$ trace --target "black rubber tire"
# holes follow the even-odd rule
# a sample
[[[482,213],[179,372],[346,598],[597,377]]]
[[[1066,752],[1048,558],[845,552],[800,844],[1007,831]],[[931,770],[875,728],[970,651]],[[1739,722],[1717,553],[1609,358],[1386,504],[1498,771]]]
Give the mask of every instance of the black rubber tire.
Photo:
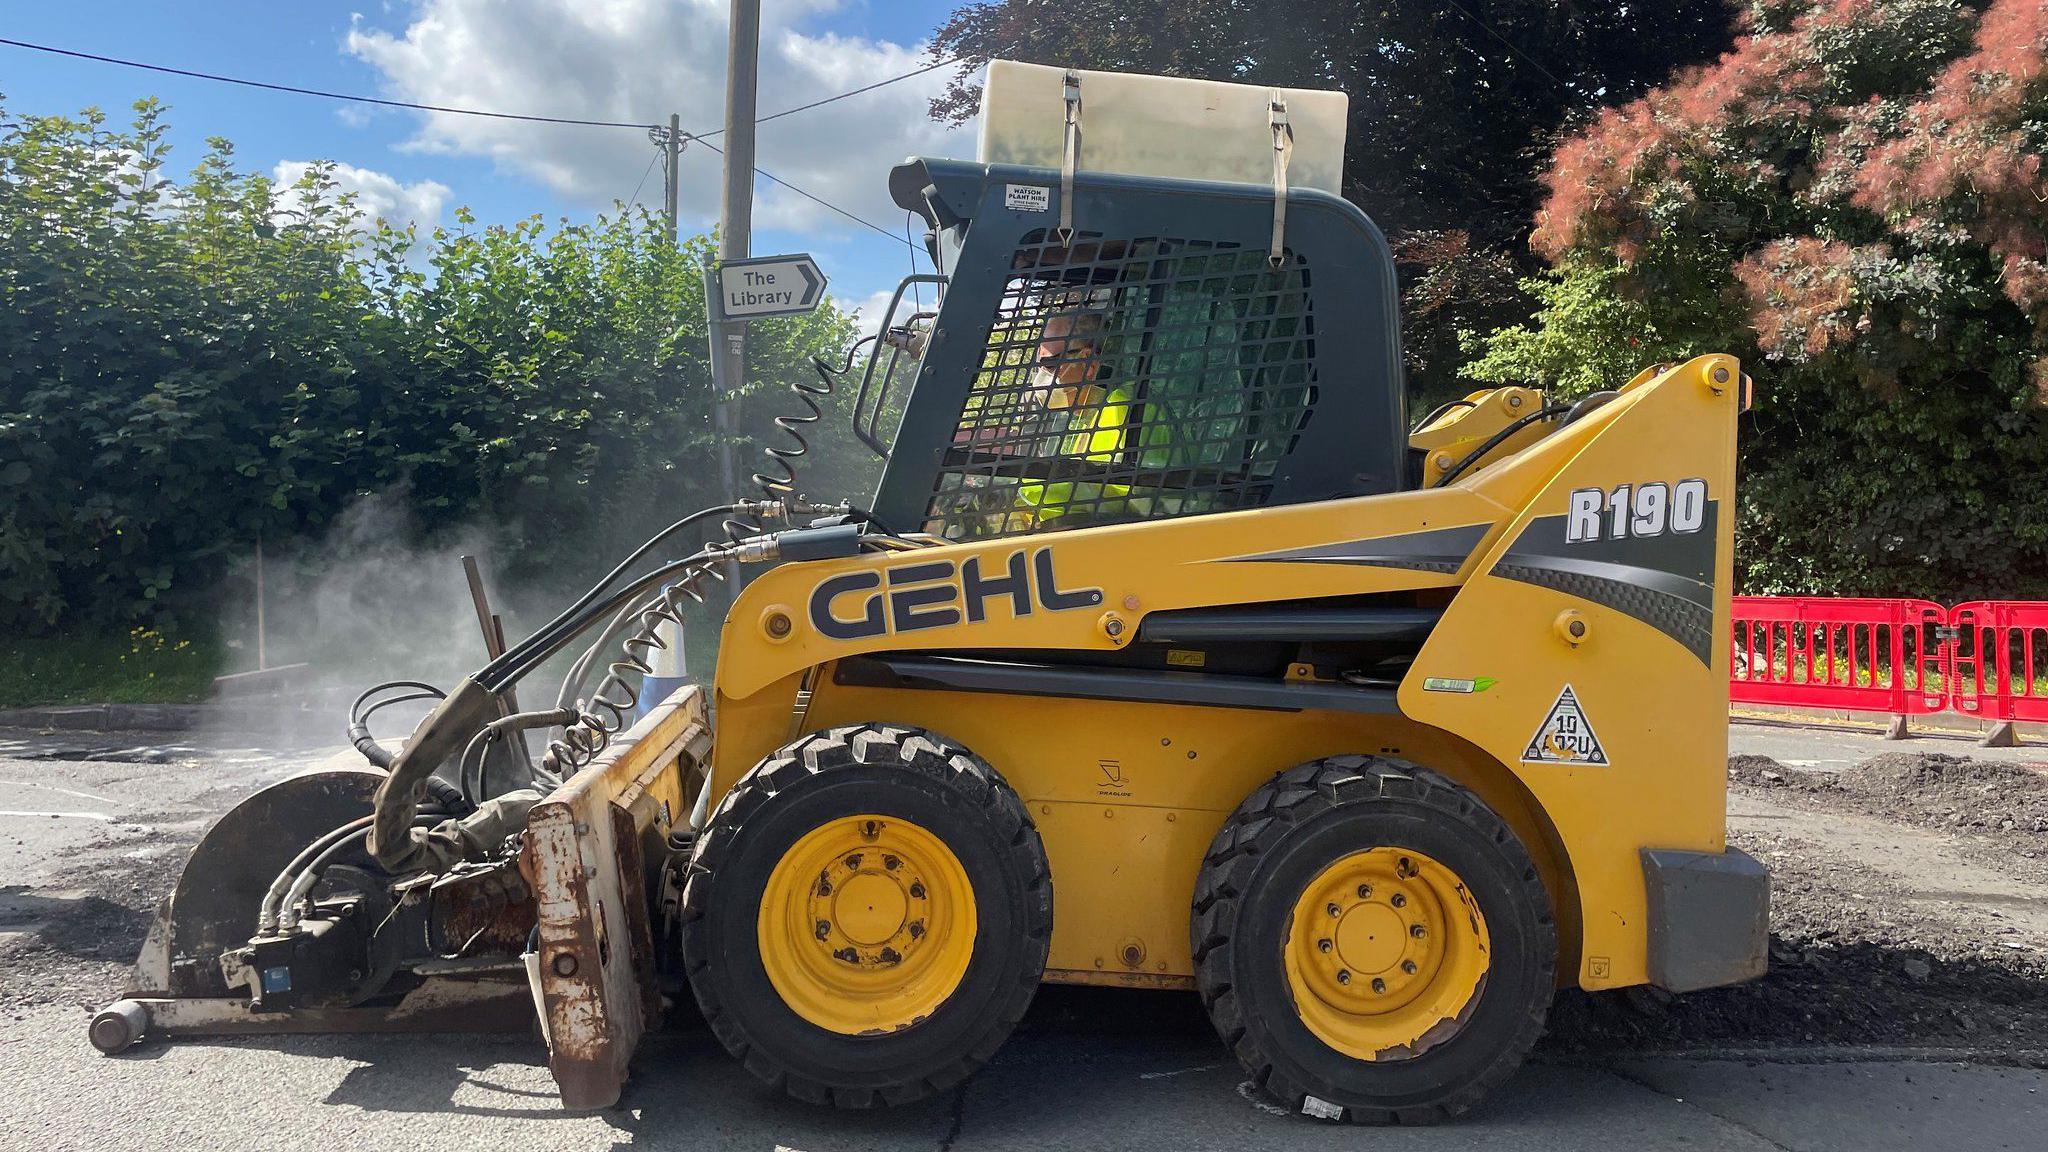
[[[1459,1115],[1512,1075],[1542,1032],[1553,989],[1557,945],[1551,903],[1540,874],[1514,832],[1473,793],[1431,769],[1383,757],[1341,756],[1318,760],[1281,773],[1241,803],[1211,843],[1196,888],[1191,935],[1197,985],[1214,1025],[1260,1089],[1297,1112],[1310,1096],[1320,1103],[1310,1114],[1363,1123],[1427,1124]],[[1327,865],[1350,853],[1381,845],[1412,848],[1455,871],[1478,904],[1488,927],[1491,959],[1480,999],[1459,1032],[1407,1059],[1357,1061],[1327,1045],[1303,1024],[1294,1006],[1282,958],[1291,916],[1300,893]]]
[[[686,976],[707,1022],[726,1048],[760,1079],[800,1100],[851,1109],[910,1103],[957,1085],[992,1057],[1025,1012],[1041,980],[1049,949],[1052,919],[1051,879],[1044,847],[1022,801],[989,764],[942,736],[917,728],[873,724],[829,729],[804,737],[764,759],[728,792],[697,841],[682,899],[682,948]],[[882,1035],[848,1036],[811,1024],[784,1004],[762,967],[756,924],[759,905],[772,868],[798,838],[828,820],[865,813],[891,815],[914,822],[943,841],[962,865],[974,893],[978,935],[959,987],[929,1016],[910,1028]]]

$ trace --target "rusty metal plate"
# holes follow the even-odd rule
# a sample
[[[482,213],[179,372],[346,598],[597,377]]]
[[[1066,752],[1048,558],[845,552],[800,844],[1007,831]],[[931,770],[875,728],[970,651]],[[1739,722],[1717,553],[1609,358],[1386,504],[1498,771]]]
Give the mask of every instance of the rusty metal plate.
[[[688,820],[683,784],[708,754],[710,738],[701,689],[688,686],[613,741],[602,755],[531,810],[525,842],[525,870],[532,880],[538,905],[539,979],[552,1068],[566,1108],[606,1108],[620,1099],[633,1051],[659,1011],[654,983],[653,930],[647,894],[666,861],[668,833],[675,822]]]

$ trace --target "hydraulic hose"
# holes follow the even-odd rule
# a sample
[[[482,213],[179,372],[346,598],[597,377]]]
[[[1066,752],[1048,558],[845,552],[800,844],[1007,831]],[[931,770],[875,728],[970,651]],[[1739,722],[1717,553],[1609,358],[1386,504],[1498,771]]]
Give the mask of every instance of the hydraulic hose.
[[[725,557],[709,555],[646,603],[636,615],[640,626],[620,644],[620,653],[587,702],[579,705],[579,716],[548,749],[543,757],[542,768],[565,781],[601,754],[612,736],[623,729],[638,703],[640,684],[652,670],[651,655],[667,646],[658,633],[664,623],[680,623],[688,602],[700,605],[705,601],[696,584],[707,575],[718,576],[712,565]]]
[[[1435,486],[1440,488],[1449,484],[1466,470],[1518,431],[1539,420],[1553,419],[1570,411],[1570,405],[1553,404],[1523,416],[1505,426],[1449,468]]]
[[[288,934],[296,929],[300,919],[298,906],[318,883],[327,868],[344,854],[356,846],[356,842],[368,834],[368,828],[362,828],[332,837],[319,852],[295,874],[288,888],[274,909],[266,906],[266,913],[274,911],[275,931]],[[414,818],[414,826],[423,828],[439,821],[439,816],[422,813]]]
[[[444,699],[446,694],[433,685],[413,680],[395,680],[376,685],[360,694],[349,708],[350,724],[347,731],[348,740],[373,766],[387,769],[396,754],[377,743],[368,726],[369,717],[382,708],[397,704],[424,699]],[[366,710],[363,704],[379,693],[393,688],[411,688],[413,692],[380,700]]]
[[[394,873],[416,870],[427,856],[427,844],[421,832],[413,827],[425,781],[439,765],[458,752],[470,734],[497,717],[497,694],[472,678],[466,678],[433,710],[391,762],[388,775],[375,792],[369,848],[379,864]]]
[[[363,816],[342,825],[321,836],[301,851],[280,873],[267,891],[259,910],[258,935],[268,934],[276,929],[280,907],[295,878],[333,845],[362,834],[368,830],[373,820],[373,816]],[[449,814],[439,808],[422,807],[418,818],[439,820]]]
[[[484,796],[484,751],[488,745],[502,738],[509,731],[573,724],[580,714],[573,708],[521,712],[492,721],[477,732],[465,748],[458,766],[459,786],[462,796],[473,804],[481,804],[488,798]],[[472,788],[470,784],[472,763],[475,767],[476,786]]]
[[[688,557],[662,565],[638,576],[621,588],[587,606],[572,618],[560,618],[550,626],[551,635],[539,633],[492,662],[474,676],[473,680],[495,693],[514,683],[553,656],[590,627],[632,599],[694,567],[709,561],[722,561],[733,557],[737,549],[730,545],[716,544],[702,549]]]
[[[573,603],[531,635],[488,664],[474,679],[500,686],[507,681],[503,674],[507,669],[519,669],[511,681],[545,659],[589,625],[576,623],[588,616],[590,607],[636,562],[657,544],[697,522],[736,511],[744,507],[739,502],[699,509],[670,525],[650,538]],[[613,605],[628,594],[616,594],[605,602]],[[539,660],[529,659],[536,650],[545,650]],[[644,587],[644,576],[635,581],[633,587]],[[654,571],[658,572],[675,567],[673,562]],[[570,629],[566,638],[559,634],[564,628]]]
[[[580,697],[599,652],[605,650],[625,629],[639,609],[639,605],[629,603],[618,612],[578,658],[560,687],[555,703],[557,708],[573,708]]]

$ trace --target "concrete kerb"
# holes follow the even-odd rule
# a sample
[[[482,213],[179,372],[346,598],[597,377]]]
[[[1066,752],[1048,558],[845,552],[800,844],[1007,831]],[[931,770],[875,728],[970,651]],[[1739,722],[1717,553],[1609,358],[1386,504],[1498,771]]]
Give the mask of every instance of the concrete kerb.
[[[1732,721],[1790,725],[1796,727],[1845,729],[1883,735],[1892,739],[1927,736],[1969,739],[1989,748],[2048,744],[2048,724],[1983,720],[1952,713],[1907,717],[1829,709],[1774,707],[1745,704],[1730,707]]]

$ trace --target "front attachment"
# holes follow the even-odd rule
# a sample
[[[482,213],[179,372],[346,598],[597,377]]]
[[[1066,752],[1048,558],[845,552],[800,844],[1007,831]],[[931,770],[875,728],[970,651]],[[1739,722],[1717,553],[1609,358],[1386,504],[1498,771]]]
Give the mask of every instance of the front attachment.
[[[356,913],[326,920],[340,930],[304,937],[312,945],[283,957],[274,949],[259,963],[222,963],[251,949],[267,890],[309,845],[371,814],[373,793],[386,776],[369,769],[315,771],[279,781],[244,800],[210,827],[190,856],[175,888],[159,907],[122,998],[94,1017],[88,1034],[95,1046],[111,1055],[148,1036],[417,1031],[522,1031],[528,1026],[527,992],[504,971],[437,972],[429,964],[401,973],[371,957],[387,954],[395,934],[382,930],[391,912],[380,885],[369,881],[367,857],[342,859],[318,893],[330,907]],[[479,919],[464,935],[487,944],[492,926]],[[452,912],[451,923],[478,914],[451,906],[445,896],[434,907]],[[241,972],[245,978],[231,984],[227,971]]]
[[[526,959],[549,1048],[550,1065],[567,1108],[607,1108],[620,1098],[633,1050],[659,1016],[654,929],[647,893],[658,892],[677,830],[690,827],[685,780],[703,780],[711,739],[701,688],[681,689],[619,737],[597,759],[531,810],[521,864],[537,896],[536,948]]]

